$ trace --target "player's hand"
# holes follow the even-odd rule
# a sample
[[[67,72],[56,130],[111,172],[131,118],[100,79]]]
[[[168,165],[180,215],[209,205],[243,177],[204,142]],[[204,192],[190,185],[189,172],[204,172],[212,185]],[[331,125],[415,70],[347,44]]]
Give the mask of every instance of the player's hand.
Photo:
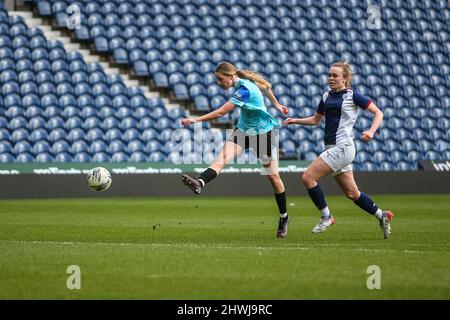
[[[366,131],[362,133],[361,138],[362,141],[366,142],[370,141],[373,137],[374,133],[373,132],[369,130],[370,131]]]
[[[284,125],[296,124],[296,119],[294,118],[288,118],[284,121]]]
[[[289,111],[287,106],[279,105],[278,104],[277,108],[283,115],[287,115]]]
[[[193,123],[199,122],[198,121],[198,120],[194,118],[185,118],[181,120],[181,124],[185,126],[187,126]]]

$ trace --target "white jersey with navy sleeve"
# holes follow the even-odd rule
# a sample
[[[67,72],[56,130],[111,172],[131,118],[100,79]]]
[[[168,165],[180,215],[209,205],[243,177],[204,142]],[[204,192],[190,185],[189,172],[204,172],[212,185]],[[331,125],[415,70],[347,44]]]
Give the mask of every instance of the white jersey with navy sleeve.
[[[354,88],[348,88],[335,93],[331,90],[324,93],[318,106],[316,112],[325,116],[325,132],[324,141],[325,145],[335,145],[343,143],[349,140],[352,141],[354,137],[353,133],[353,129],[360,108],[367,109],[372,101],[370,98],[362,95]]]

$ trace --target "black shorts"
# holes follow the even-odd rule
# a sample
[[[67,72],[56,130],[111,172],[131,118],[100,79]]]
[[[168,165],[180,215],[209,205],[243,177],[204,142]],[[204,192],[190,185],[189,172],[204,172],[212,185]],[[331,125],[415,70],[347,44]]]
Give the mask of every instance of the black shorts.
[[[277,152],[278,150],[276,142],[278,141],[276,134],[273,130],[260,134],[254,135],[250,135],[245,133],[239,129],[235,129],[233,133],[228,140],[240,146],[245,150],[250,149],[254,152],[259,160],[263,163],[267,163],[273,160],[277,160]]]

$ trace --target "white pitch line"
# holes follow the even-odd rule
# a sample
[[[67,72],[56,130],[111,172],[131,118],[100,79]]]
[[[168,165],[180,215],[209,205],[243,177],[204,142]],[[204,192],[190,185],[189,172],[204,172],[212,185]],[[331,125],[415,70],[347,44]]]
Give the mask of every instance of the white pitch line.
[[[132,243],[110,242],[89,242],[67,241],[46,241],[24,240],[0,240],[0,243],[7,243],[47,245],[88,245],[111,246],[133,246],[140,247],[138,246],[147,247],[172,247],[195,248],[208,248],[231,249],[241,249],[264,250],[277,249],[281,249],[284,247],[269,247],[247,246],[238,245],[230,244],[196,244],[192,243],[180,244],[156,243]],[[300,247],[296,247],[286,248],[284,249],[307,250],[312,249],[307,247]]]
[[[325,247],[329,245],[335,245],[333,244],[317,244],[311,247],[306,247],[295,244],[287,244],[287,247],[283,246],[269,246],[265,247],[257,246],[246,246],[231,244],[196,244],[192,243],[180,244],[154,243],[135,243],[113,242],[90,242],[68,241],[48,241],[26,240],[0,240],[0,244],[3,243],[30,244],[35,245],[97,245],[101,246],[144,247],[167,247],[198,248],[234,249],[268,250],[312,250],[317,249],[317,246]],[[396,253],[400,252],[410,254],[449,254],[450,252],[440,251],[431,251],[409,250],[382,249],[362,248],[338,248],[341,250],[388,253]]]
[[[450,246],[450,243],[434,244],[423,244],[411,243],[407,243],[408,246],[422,246],[426,247],[430,246],[435,247],[446,247]],[[314,245],[317,246],[355,246],[355,244],[351,243],[318,243]],[[289,245],[298,245],[296,244],[286,244]],[[388,240],[386,241],[390,241],[392,240]]]

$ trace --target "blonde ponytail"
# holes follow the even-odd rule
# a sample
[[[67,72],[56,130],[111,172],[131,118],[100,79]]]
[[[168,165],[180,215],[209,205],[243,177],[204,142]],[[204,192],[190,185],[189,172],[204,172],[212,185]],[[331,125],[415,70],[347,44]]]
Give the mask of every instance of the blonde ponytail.
[[[258,83],[264,86],[267,90],[272,88],[271,84],[268,80],[258,73],[250,70],[236,70],[236,74],[237,74],[239,78],[247,79],[256,83]]]
[[[266,90],[273,88],[271,84],[268,80],[258,73],[250,70],[237,70],[234,65],[228,62],[221,62],[217,67],[215,72],[224,74],[228,76],[231,76],[235,74],[240,78],[249,80],[262,85],[266,88]]]

